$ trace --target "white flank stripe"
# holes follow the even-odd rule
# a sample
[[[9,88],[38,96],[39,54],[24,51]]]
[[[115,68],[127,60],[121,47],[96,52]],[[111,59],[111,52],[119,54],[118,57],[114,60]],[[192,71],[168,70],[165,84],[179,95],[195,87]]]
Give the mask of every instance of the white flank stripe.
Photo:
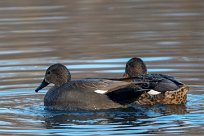
[[[95,90],[94,92],[101,94],[104,94],[108,91],[106,90]]]
[[[153,95],[157,95],[161,93],[162,92],[154,91],[156,90],[151,90],[147,92],[148,94]]]

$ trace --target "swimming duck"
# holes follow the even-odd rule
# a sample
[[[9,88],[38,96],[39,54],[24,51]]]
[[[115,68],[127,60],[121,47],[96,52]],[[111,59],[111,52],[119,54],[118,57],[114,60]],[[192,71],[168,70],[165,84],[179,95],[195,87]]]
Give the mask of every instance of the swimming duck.
[[[138,86],[139,82],[137,83],[128,82],[112,80],[104,79],[87,79],[75,80],[71,81],[71,75],[68,69],[64,65],[60,64],[54,64],[49,67],[46,71],[44,79],[40,85],[34,92],[37,92],[51,83],[55,85],[45,94],[44,100],[44,104],[48,109],[59,110],[73,110],[77,109],[96,110],[101,109],[120,108],[127,107],[127,105],[137,100],[142,93],[147,90],[143,89]]]
[[[143,89],[151,89],[152,93],[155,94],[153,98],[150,94],[151,93],[143,93],[136,102],[136,103],[148,105],[157,104],[182,104],[186,103],[187,91],[188,93],[189,88],[188,86],[180,82],[173,77],[168,75],[160,74],[149,74],[148,75],[146,66],[142,59],[140,58],[135,57],[135,58],[130,59],[126,64],[125,72],[123,76],[123,77],[128,79],[128,77],[131,82],[138,81],[146,82],[150,83],[145,87],[144,85]]]

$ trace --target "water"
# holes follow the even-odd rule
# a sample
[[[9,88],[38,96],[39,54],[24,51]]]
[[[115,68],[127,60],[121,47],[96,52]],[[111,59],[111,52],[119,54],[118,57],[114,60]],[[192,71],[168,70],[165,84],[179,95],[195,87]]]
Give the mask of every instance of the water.
[[[16,2],[8,0],[6,1],[0,1],[0,110],[0,135],[133,135],[137,134],[178,135],[203,135],[204,129],[204,84],[204,44],[204,13],[203,11],[204,1],[170,0],[125,0],[110,1],[90,0],[71,0],[67,1],[63,0],[44,1],[38,0],[23,0]],[[91,77],[121,77],[124,71],[126,61],[133,56],[140,56],[147,64],[150,73],[164,73],[172,75],[190,86],[186,105],[172,105],[136,106],[126,109],[120,109],[101,111],[80,111],[70,112],[48,111],[44,109],[43,102],[43,97],[49,87],[37,94],[33,91],[39,84],[43,78],[46,68],[52,64],[60,62],[64,64],[70,69],[73,79],[77,79]]]

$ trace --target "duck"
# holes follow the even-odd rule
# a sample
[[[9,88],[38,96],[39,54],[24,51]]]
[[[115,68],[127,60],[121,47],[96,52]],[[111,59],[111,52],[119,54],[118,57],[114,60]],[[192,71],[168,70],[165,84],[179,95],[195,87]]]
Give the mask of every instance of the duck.
[[[117,80],[105,79],[96,78],[88,79],[71,80],[71,74],[67,67],[61,63],[57,63],[52,65],[46,70],[44,78],[40,85],[35,89],[35,92],[38,92],[50,84],[54,84],[54,86],[50,88],[47,92],[44,97],[44,105],[46,109],[53,110],[76,110],[80,109],[85,110],[99,110],[103,109],[122,108],[126,108],[130,104],[134,102],[145,92],[151,91],[148,89],[143,89],[139,86],[141,86],[142,82],[130,82]]]
[[[145,105],[164,104],[185,104],[186,102],[187,97],[187,93],[189,90],[189,86],[188,86],[183,83],[179,81],[174,77],[169,75],[163,74],[148,74],[147,71],[147,67],[143,60],[142,59],[138,57],[133,57],[135,58],[132,58],[126,63],[125,72],[122,77],[125,78],[131,82],[137,81],[147,82],[146,86],[143,86],[143,89],[151,89],[153,96],[153,98],[150,92],[144,92],[135,102],[135,103]]]

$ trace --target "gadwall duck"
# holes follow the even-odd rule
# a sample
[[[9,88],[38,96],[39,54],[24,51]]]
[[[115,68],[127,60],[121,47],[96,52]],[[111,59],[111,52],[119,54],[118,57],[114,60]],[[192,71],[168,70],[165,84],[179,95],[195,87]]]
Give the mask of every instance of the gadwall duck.
[[[131,59],[130,59],[126,64],[125,72],[123,76],[125,78],[129,79],[131,82],[138,81],[148,82],[149,84],[145,87],[142,88],[151,89],[155,91],[151,92],[155,94],[153,98],[150,94],[151,93],[143,93],[136,102],[136,103],[143,104],[151,104],[149,105],[156,104],[182,104],[186,103],[187,91],[188,93],[189,88],[188,86],[180,82],[173,77],[168,75],[160,74],[147,74],[147,69],[145,64],[142,59],[136,57]]]
[[[142,93],[152,91],[147,89],[143,89],[139,86],[143,83],[141,82],[126,82],[117,80],[99,79],[87,79],[75,80],[71,81],[71,75],[68,69],[64,65],[60,64],[54,64],[49,67],[46,71],[44,79],[41,85],[34,91],[37,92],[51,83],[55,85],[45,94],[44,100],[44,104],[48,109],[59,110],[73,110],[77,109],[96,110],[102,109],[119,108],[127,107],[127,105],[137,100]]]

